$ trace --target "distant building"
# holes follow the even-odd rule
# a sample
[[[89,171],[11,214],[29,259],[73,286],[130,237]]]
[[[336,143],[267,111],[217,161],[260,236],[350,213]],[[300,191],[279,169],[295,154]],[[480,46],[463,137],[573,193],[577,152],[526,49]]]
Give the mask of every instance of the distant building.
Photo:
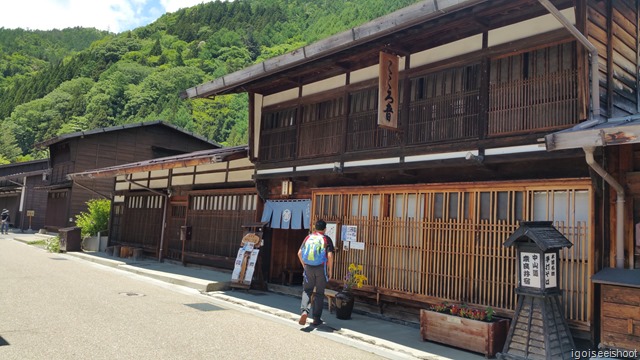
[[[37,230],[44,227],[46,208],[47,191],[35,189],[44,184],[48,175],[48,159],[43,159],[0,166],[0,209],[8,209],[11,217],[11,227],[15,228],[21,231],[32,229]]]
[[[143,249],[148,256],[229,269],[233,269],[236,256],[244,234],[242,225],[255,222],[256,214],[261,207],[253,179],[254,167],[248,158],[247,145],[234,147],[206,150],[86,171],[69,175],[73,180],[80,182],[86,179],[115,179],[109,240],[111,244]],[[188,238],[183,241],[180,236],[182,227],[189,229]]]
[[[220,145],[161,121],[150,122],[110,127],[62,135],[37,144],[38,148],[48,148],[50,155],[50,174],[47,184],[39,188],[47,191],[47,207],[44,226],[51,231],[74,225],[76,216],[86,210],[86,202],[93,198],[109,198],[114,186],[114,179],[90,179],[83,181],[74,181],[67,176],[71,173],[145,160],[199,150],[219,148]]]

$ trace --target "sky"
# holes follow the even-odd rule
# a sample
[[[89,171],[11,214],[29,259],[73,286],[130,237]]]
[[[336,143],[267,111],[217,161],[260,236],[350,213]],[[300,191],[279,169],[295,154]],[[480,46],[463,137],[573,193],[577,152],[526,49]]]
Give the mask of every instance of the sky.
[[[11,0],[4,1],[0,13],[0,26],[9,29],[19,28],[33,30],[42,30],[61,29],[71,27],[91,27],[116,33],[125,31],[150,24],[167,12],[174,12],[182,8],[189,7],[213,0]]]

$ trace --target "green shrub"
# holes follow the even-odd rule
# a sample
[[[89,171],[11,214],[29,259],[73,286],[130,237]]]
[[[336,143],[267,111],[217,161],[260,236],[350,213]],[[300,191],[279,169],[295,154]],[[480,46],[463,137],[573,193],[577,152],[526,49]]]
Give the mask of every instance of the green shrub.
[[[94,199],[87,202],[88,212],[82,212],[76,216],[76,226],[81,229],[81,235],[83,239],[89,237],[97,235],[98,232],[107,232],[110,213],[111,201],[106,199]]]
[[[46,240],[46,245],[45,247],[47,251],[54,253],[59,253],[60,251],[60,238],[57,236],[50,238]]]

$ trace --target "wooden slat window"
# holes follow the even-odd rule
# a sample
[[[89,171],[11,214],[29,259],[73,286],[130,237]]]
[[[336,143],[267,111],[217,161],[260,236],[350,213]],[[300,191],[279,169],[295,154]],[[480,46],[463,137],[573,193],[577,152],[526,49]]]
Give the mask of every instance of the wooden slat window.
[[[346,145],[347,151],[356,151],[395,147],[399,146],[400,142],[397,132],[379,127],[377,124],[378,89],[375,87],[353,92],[349,94],[349,111],[348,120],[347,141]]]
[[[257,195],[250,193],[242,193],[238,194],[223,194],[191,195],[189,201],[189,210],[187,214],[187,224],[192,226],[192,238],[185,243],[185,251],[205,255],[235,258],[243,235],[243,224],[255,221],[255,214],[257,206]]]
[[[298,147],[298,155],[300,158],[339,154],[343,137],[343,125],[346,120],[344,101],[343,97],[337,98],[312,104],[304,105],[302,109],[302,117]]]
[[[65,162],[60,162],[54,166],[51,171],[50,184],[57,184],[69,182],[67,175],[74,172],[74,163],[71,161],[67,161]]]
[[[120,236],[120,242],[126,244],[138,246],[149,249],[155,249],[159,246],[159,241],[162,229],[158,224],[162,224],[165,197],[158,195],[137,195],[135,196],[127,196],[125,200],[125,206],[122,215],[120,215],[120,225],[121,229]]]
[[[407,144],[421,144],[462,139],[478,138],[478,123],[480,106],[480,65],[476,64],[468,66],[456,68],[416,77],[411,79],[411,98],[407,140]]]
[[[490,78],[490,98],[488,128],[488,136],[497,136],[521,133],[533,130],[540,131],[548,131],[573,125],[578,123],[578,79],[575,43],[567,43],[491,61]]]
[[[334,273],[337,279],[343,278],[350,263],[363,264],[369,285],[384,291],[428,302],[436,300],[466,303],[481,306],[490,306],[507,315],[516,309],[516,272],[515,248],[504,248],[503,243],[518,227],[520,221],[548,220],[575,245],[560,252],[560,285],[567,318],[580,324],[588,324],[590,311],[589,277],[591,273],[589,250],[593,235],[589,218],[592,201],[591,185],[587,181],[578,180],[561,182],[533,183],[517,186],[498,183],[461,187],[433,186],[369,190],[363,189],[325,189],[313,191],[313,217],[357,227],[357,240],[364,245],[364,250],[340,251],[336,253]]]
[[[297,108],[289,108],[287,109],[269,112],[265,112],[262,117],[261,138],[260,137],[259,158],[262,161],[280,161],[293,159],[295,155],[296,137],[296,123]]]

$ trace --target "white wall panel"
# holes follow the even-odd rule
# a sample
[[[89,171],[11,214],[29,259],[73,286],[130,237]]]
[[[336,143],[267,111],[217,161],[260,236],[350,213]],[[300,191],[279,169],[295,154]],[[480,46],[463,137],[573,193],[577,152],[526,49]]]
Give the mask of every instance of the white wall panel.
[[[563,26],[553,15],[549,14],[543,16],[493,30],[489,31],[488,38],[488,46],[493,46],[506,43],[512,41],[529,37],[539,34],[562,28]],[[573,8],[568,8],[560,12],[573,24],[575,24],[575,13]]]
[[[480,50],[482,49],[482,34],[466,38],[447,44],[423,51],[411,55],[411,68],[413,68],[447,59],[468,53]]]
[[[224,183],[226,178],[226,173],[213,173],[211,174],[202,174],[196,175],[195,182],[195,184],[215,184]]]
[[[263,97],[262,95],[256,94],[256,100],[255,98],[256,105],[260,104],[263,108],[264,107],[280,103],[297,98],[298,94],[298,87],[291,89],[287,90],[277,93],[269,95]],[[260,97],[262,101],[260,102],[258,101],[258,97]]]
[[[346,74],[341,75],[330,78],[307,85],[303,86],[302,96],[306,96],[317,93],[334,89],[346,85]]]
[[[185,176],[173,176],[172,179],[172,184],[173,186],[182,185],[191,185],[193,180],[193,176],[192,175],[189,175]]]
[[[253,170],[242,170],[238,171],[234,171],[229,173],[229,182],[251,181],[253,176],[254,172]]]

